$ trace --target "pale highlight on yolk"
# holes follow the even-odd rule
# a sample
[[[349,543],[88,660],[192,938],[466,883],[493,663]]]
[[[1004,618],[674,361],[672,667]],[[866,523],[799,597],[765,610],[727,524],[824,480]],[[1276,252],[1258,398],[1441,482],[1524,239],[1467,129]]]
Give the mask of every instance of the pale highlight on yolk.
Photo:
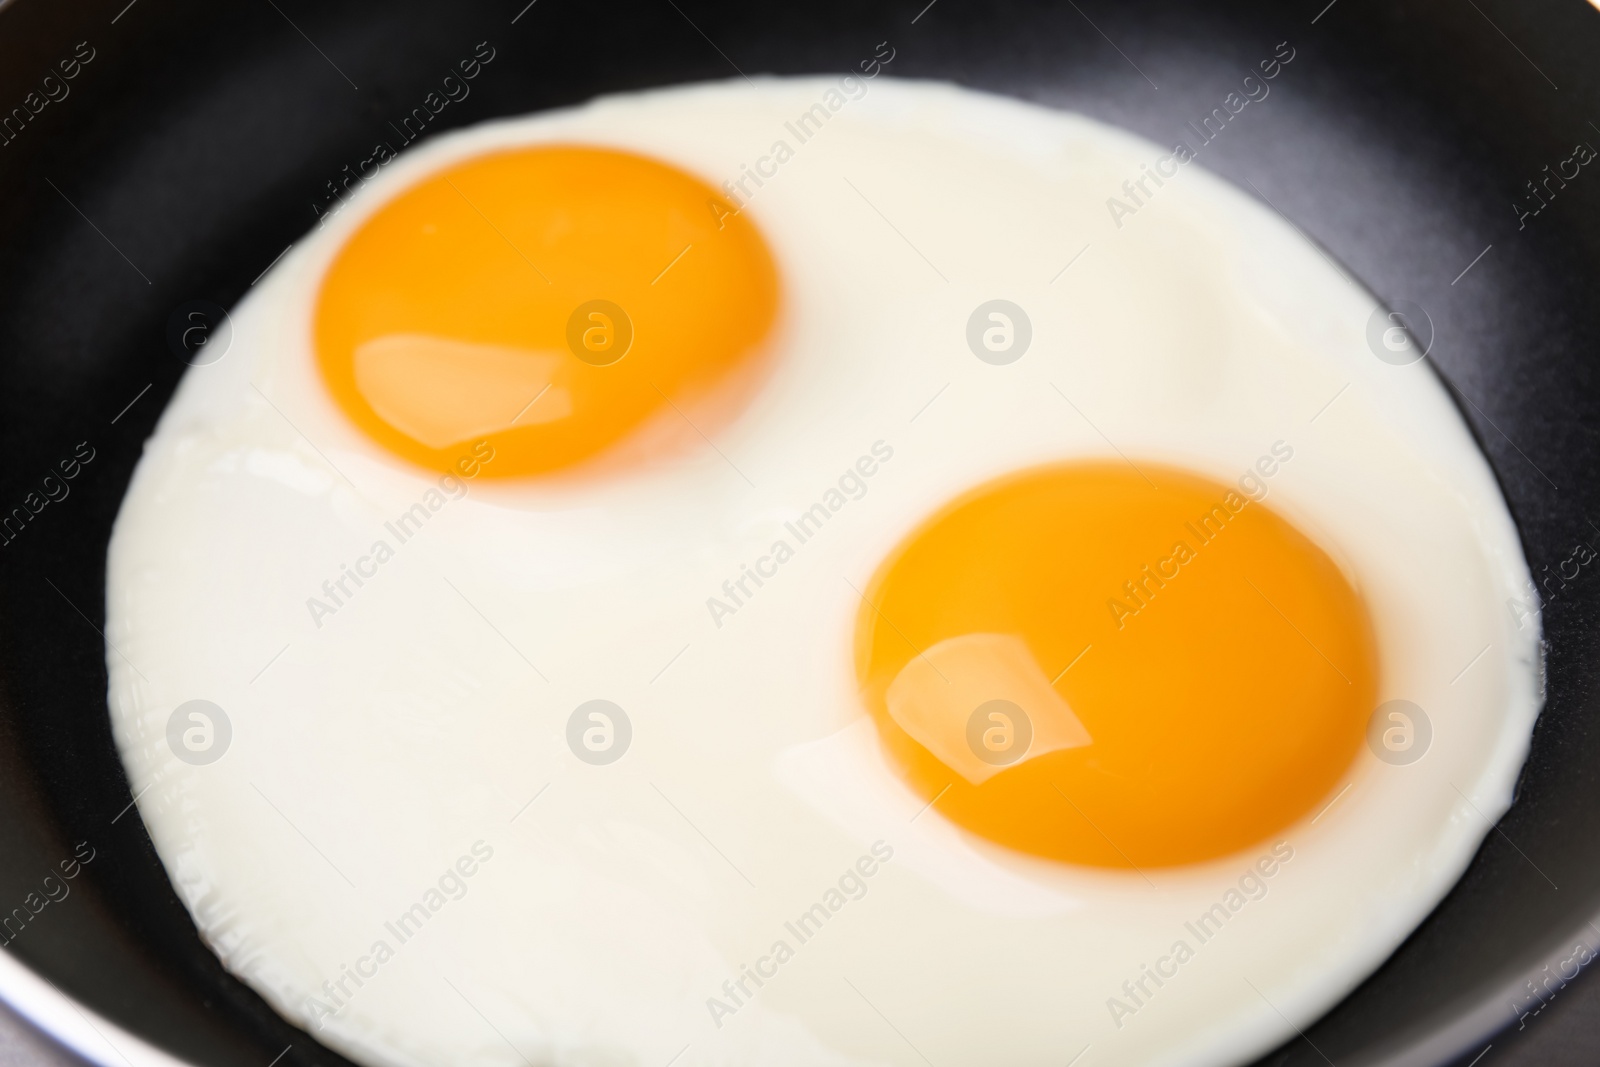
[[[1094,463],[1043,467],[989,483],[949,505],[903,541],[874,577],[858,617],[855,646],[858,679],[891,761],[913,789],[945,816],[974,834],[1024,853],[1071,863],[1116,868],[1168,866],[1215,859],[1268,839],[1325,803],[1359,751],[1378,687],[1376,644],[1367,608],[1328,554],[1267,506],[1198,475],[1148,464],[1140,466]],[[968,716],[991,692],[1045,721],[1046,753],[991,771],[959,771],[969,742]],[[925,731],[942,714],[942,725],[921,736],[953,757],[947,764],[901,727]],[[1016,668],[1023,644],[1034,662]]]
[[[425,467],[446,470],[468,462],[475,442],[487,441],[495,458],[480,469],[489,478],[552,473],[592,460],[622,443],[698,437],[731,415],[761,376],[762,344],[777,314],[778,280],[772,257],[756,228],[699,179],[661,162],[621,151],[579,146],[547,146],[499,152],[459,162],[410,186],[366,220],[341,249],[323,280],[314,319],[315,350],[324,379],[336,403],[359,428],[390,452]],[[582,360],[569,345],[569,335],[592,347]],[[622,310],[623,322],[608,308],[590,313],[598,300]]]

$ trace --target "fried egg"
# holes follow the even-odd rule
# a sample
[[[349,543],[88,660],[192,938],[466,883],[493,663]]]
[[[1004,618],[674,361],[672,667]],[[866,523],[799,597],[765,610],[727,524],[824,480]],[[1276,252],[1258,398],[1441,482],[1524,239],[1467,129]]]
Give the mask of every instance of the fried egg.
[[[111,720],[140,813],[178,894],[224,965],[315,1039],[366,1065],[1221,1064],[1245,1061],[1296,1034],[1374,970],[1446,893],[1506,806],[1541,699],[1538,623],[1516,530],[1485,460],[1427,361],[1383,359],[1367,338],[1379,304],[1276,215],[1185,156],[1087,119],[945,84],[797,77],[647,91],[439,136],[397,158],[287,254],[231,312],[232,347],[185,376],[136,469],[109,547],[106,630]],[[1107,209],[1131,180],[1144,194],[1135,213]]]

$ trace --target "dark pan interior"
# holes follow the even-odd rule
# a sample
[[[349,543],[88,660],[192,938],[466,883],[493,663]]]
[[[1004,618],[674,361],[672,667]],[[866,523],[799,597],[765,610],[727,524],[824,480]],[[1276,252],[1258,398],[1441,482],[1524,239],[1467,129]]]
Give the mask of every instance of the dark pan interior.
[[[48,504],[0,546],[0,905],[10,910],[83,840],[95,851],[70,897],[38,913],[7,948],[103,1015],[199,1064],[265,1064],[290,1045],[281,1065],[345,1063],[280,1020],[202,946],[141,825],[109,733],[102,637],[104,558],[111,524],[144,441],[185,368],[164,337],[172,310],[193,299],[231,306],[283,249],[313,225],[329,183],[360,162],[478,41],[497,50],[466,100],[446,107],[430,130],[581,101],[601,92],[765,73],[844,72],[886,39],[897,51],[889,76],[944,79],[1087,113],[1170,145],[1284,40],[1297,52],[1269,98],[1205,150],[1201,164],[1260,194],[1385,299],[1420,302],[1436,326],[1432,360],[1451,386],[1503,484],[1536,576],[1547,584],[1548,699],[1515,805],[1446,901],[1379,972],[1318,1024],[1264,1062],[1343,1065],[1436,1030],[1600,913],[1600,730],[1595,712],[1600,563],[1573,564],[1576,546],[1598,545],[1595,351],[1600,332],[1600,176],[1586,168],[1538,214],[1519,220],[1514,204],[1580,141],[1600,144],[1600,15],[1580,0],[1511,0],[1074,3],[828,0],[777,5],[686,0],[479,0],[310,3],[305,0],[16,0],[0,9],[0,107],[18,106],[81,41],[93,52],[64,97],[34,115],[0,150],[0,506],[8,516],[81,441],[94,451],[63,499]]]

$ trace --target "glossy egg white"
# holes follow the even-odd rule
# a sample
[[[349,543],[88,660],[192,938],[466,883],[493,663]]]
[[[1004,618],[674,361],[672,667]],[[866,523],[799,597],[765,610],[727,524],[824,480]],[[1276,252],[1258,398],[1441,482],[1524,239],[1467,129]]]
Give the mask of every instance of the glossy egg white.
[[[1538,616],[1525,610],[1528,569],[1492,474],[1427,361],[1398,366],[1375,357],[1366,334],[1376,303],[1268,208],[1189,162],[1131,216],[1113,219],[1106,202],[1169,150],[1083,118],[961,88],[880,79],[755,79],[642,93],[437,137],[393,162],[259,281],[232,313],[233,343],[220,361],[190,370],[147,446],[115,527],[106,582],[110,713],[140,812],[178,892],[224,965],[317,1039],[367,1065],[1066,1064],[1242,1063],[1296,1033],[1377,967],[1454,883],[1509,797],[1540,702]],[[1008,471],[1068,457],[1150,458],[1234,481],[1280,441],[1294,452],[1269,481],[1269,503],[1317,539],[1354,579],[1372,611],[1381,657],[1381,695],[1425,708],[1433,740],[1420,761],[1391,766],[1364,749],[1327,808],[1245,853],[1195,867],[1127,873],[1065,867],[1004,852],[945,823],[890,772],[857,695],[850,651],[859,593],[881,560],[921,519],[964,490]],[[746,412],[703,449],[595,480],[447,483],[390,457],[347,423],[322,389],[309,328],[320,276],[351,230],[388,198],[442,165],[491,149],[549,141],[614,145],[670,161],[718,186],[761,166],[745,208],[769,241],[785,287],[776,371]],[[993,298],[1025,308],[1033,338],[1022,359],[996,366],[967,347],[967,317]],[[614,763],[585,763],[567,741],[573,710],[596,699],[624,709],[632,740]],[[223,709],[232,737],[214,762],[180,760],[167,732],[176,708],[199,699]],[[836,488],[845,501],[803,545],[784,526]],[[769,576],[728,615],[707,603],[762,558]],[[785,126],[832,93],[843,102],[803,144]],[[307,605],[356,565],[367,577],[328,615]],[[402,542],[389,526],[420,501],[429,517]],[[1190,928],[1220,904],[1208,938]]]

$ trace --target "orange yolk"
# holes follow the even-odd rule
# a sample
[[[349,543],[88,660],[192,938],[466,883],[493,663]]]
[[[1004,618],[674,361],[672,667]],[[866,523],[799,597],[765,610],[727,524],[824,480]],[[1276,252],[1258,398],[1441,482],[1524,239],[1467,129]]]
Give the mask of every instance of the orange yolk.
[[[626,152],[578,146],[549,146],[500,152],[459,162],[413,185],[370,216],[339,250],[322,283],[314,318],[314,345],[322,374],[337,405],[366,435],[397,456],[436,470],[475,468],[496,477],[549,474],[593,459],[627,441],[698,438],[739,406],[761,374],[760,348],[776,316],[779,281],[762,235],[705,183],[673,167]]]
[[[1045,467],[1001,479],[959,498],[908,536],[876,573],[858,617],[855,650],[859,680],[891,762],[914,790],[964,829],[1011,849],[1060,861],[1111,868],[1160,867],[1215,859],[1271,838],[1324,802],[1357,755],[1377,691],[1377,657],[1372,625],[1361,597],[1327,554],[1269,507],[1198,475],[1152,465],[1086,463]]]

